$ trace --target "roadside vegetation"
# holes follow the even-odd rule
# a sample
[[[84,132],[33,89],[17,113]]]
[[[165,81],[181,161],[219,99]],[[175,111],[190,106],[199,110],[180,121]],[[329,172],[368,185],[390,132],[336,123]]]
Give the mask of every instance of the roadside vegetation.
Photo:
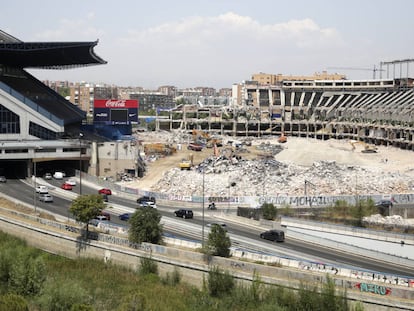
[[[20,240],[0,232],[0,311],[41,310],[65,311],[112,310],[124,311],[135,310],[201,310],[255,310],[259,311],[276,310],[364,310],[360,304],[351,307],[346,298],[346,292],[337,292],[332,280],[328,278],[321,288],[303,286],[297,291],[277,286],[265,285],[258,275],[254,275],[254,282],[239,284],[228,272],[213,266],[205,279],[199,281],[203,284],[200,289],[181,282],[181,276],[178,268],[163,276],[158,275],[157,263],[150,258],[141,258],[139,264],[140,268],[135,271],[98,260],[89,258],[71,260],[28,247]]]

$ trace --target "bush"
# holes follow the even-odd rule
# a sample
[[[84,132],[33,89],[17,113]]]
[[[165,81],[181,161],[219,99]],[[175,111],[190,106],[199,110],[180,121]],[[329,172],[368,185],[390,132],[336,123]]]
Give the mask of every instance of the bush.
[[[232,292],[235,286],[234,278],[230,275],[228,271],[224,272],[217,266],[211,269],[208,274],[207,287],[210,295],[214,297],[219,297],[228,294]]]
[[[28,311],[29,309],[27,302],[22,296],[16,294],[11,293],[0,296],[0,310],[3,311]]]
[[[142,257],[140,260],[140,264],[139,273],[142,275],[153,274],[157,275],[158,273],[158,266],[156,262],[151,258],[146,257]]]
[[[161,280],[163,284],[174,286],[180,283],[181,279],[181,276],[179,272],[177,267],[174,267],[174,271],[171,273],[167,273],[165,278],[162,278]]]
[[[263,203],[261,207],[263,218],[267,220],[275,220],[277,215],[277,210],[273,203]]]

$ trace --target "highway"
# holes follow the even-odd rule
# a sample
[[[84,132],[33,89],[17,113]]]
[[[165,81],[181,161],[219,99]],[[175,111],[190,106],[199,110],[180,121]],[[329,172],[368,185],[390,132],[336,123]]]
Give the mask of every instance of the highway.
[[[369,258],[343,253],[316,245],[312,245],[287,237],[284,243],[276,243],[260,239],[258,234],[267,229],[248,226],[226,220],[213,218],[214,211],[205,209],[204,224],[215,222],[223,222],[227,224],[229,235],[232,241],[232,245],[241,248],[258,252],[326,264],[371,271],[413,278],[414,272],[409,268],[387,263],[378,262]],[[46,203],[38,201],[38,196],[34,194],[34,188],[25,181],[9,179],[6,183],[0,184],[0,192],[24,202],[33,206],[36,198],[36,208],[40,208],[65,217],[72,218],[69,212],[69,208],[73,198],[79,193],[79,184],[71,190],[60,190],[61,180],[48,180],[47,182],[51,188],[49,192],[54,196],[54,203]],[[165,232],[169,235],[188,238],[201,242],[203,220],[201,216],[202,208],[193,209],[195,215],[194,219],[183,219],[174,217],[173,211],[180,207],[162,206],[156,205],[163,218]],[[105,210],[111,214],[111,223],[125,226],[127,222],[119,220],[118,215],[125,212],[133,212],[137,206],[135,199],[128,199],[114,194],[109,197],[108,206],[114,206]],[[96,194],[98,187],[93,188],[82,182],[82,194]],[[205,226],[205,239],[208,235],[209,229]]]

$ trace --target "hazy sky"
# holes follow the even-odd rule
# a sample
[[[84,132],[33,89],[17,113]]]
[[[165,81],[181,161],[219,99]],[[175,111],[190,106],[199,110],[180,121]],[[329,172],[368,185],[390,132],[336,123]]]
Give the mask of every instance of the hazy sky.
[[[173,85],[180,88],[202,86],[221,88],[250,79],[252,74],[259,72],[290,75],[309,75],[326,70],[346,74],[349,79],[366,79],[374,77],[372,69],[382,61],[390,61],[414,57],[414,0],[380,0],[338,1],[332,0],[294,1],[262,0],[211,0],[207,1],[187,0],[118,1],[96,0],[47,1],[15,0],[2,5],[0,12],[0,29],[26,42],[41,41],[93,41],[100,39],[94,52],[109,63],[104,65],[65,70],[28,70],[40,79],[79,81],[114,84],[121,86],[141,86],[150,90],[162,85]],[[356,68],[347,70],[331,69],[333,67]],[[404,73],[407,77],[407,70],[404,66]]]

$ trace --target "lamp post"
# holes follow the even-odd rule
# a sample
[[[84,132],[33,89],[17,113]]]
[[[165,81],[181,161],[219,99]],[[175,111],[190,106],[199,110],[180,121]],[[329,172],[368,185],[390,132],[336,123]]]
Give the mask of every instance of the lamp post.
[[[36,161],[33,157],[33,162],[34,170],[33,168],[34,184],[33,199],[34,211],[36,215],[37,210],[37,206],[35,205],[37,205],[36,194],[36,185],[37,187],[36,182]]]
[[[82,193],[82,155],[81,140],[83,136],[83,134],[81,133],[79,133],[79,194],[81,197]]]
[[[205,169],[203,166],[203,170],[202,187],[202,247],[204,250],[204,238],[205,216],[205,195]]]

